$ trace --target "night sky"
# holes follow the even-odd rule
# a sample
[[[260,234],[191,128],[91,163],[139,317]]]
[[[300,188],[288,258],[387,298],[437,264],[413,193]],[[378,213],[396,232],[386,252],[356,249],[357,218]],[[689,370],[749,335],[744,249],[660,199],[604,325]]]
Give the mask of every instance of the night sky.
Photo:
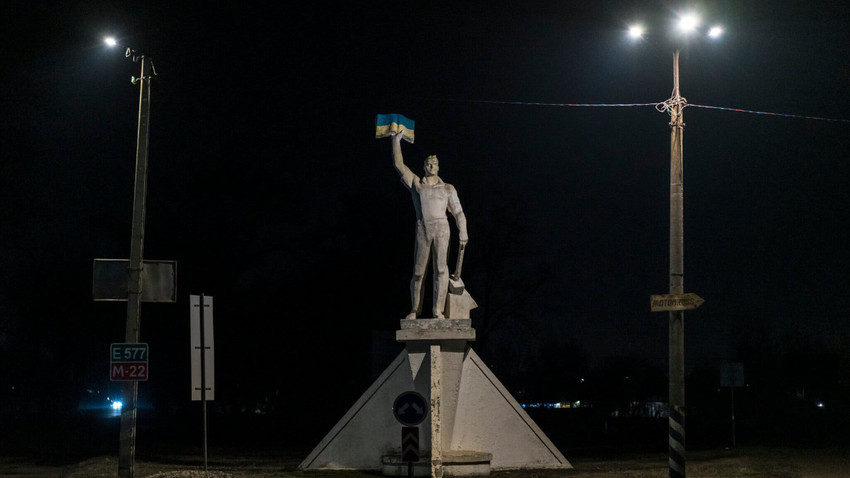
[[[189,400],[188,294],[214,296],[218,397],[283,395],[290,404],[337,392],[343,410],[368,386],[374,369],[397,350],[392,333],[409,309],[408,283],[412,265],[414,210],[392,164],[389,139],[374,139],[375,114],[400,113],[416,121],[416,143],[403,145],[406,163],[418,172],[425,154],[439,155],[442,179],[456,187],[470,227],[462,276],[480,307],[471,314],[480,339],[473,346],[498,373],[509,377],[534,363],[544,343],[573,344],[593,364],[618,356],[636,356],[667,365],[667,315],[649,312],[649,295],[668,291],[669,119],[652,105],[671,97],[673,48],[668,23],[688,2],[516,2],[509,8],[493,2],[194,2],[89,2],[14,2],[2,19],[2,90],[0,100],[0,276],[0,386],[42,390],[58,385],[69,391],[108,385],[108,344],[123,341],[126,305],[91,300],[93,258],[128,258],[139,90],[129,82],[140,66],[101,42],[107,34],[153,59],[157,74],[152,86],[145,258],[177,260],[178,303],[143,305],[141,333],[151,350],[151,377],[140,392],[180,406]],[[848,219],[850,160],[850,14],[843,1],[707,1],[695,5],[707,21],[722,23],[727,32],[720,41],[692,40],[681,46],[681,92],[692,106],[684,111],[685,289],[707,300],[700,309],[685,314],[687,367],[735,361],[744,344],[806,342],[817,348],[846,351],[850,347]],[[649,33],[638,43],[628,41],[624,29],[635,19],[644,20]],[[645,104],[641,106],[570,106],[566,104]]]

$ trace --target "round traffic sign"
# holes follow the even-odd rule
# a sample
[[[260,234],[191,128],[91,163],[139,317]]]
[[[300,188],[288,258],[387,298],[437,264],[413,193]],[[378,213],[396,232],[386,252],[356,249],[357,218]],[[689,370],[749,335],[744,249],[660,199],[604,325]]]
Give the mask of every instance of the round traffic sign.
[[[427,400],[420,394],[414,391],[407,391],[400,394],[395,400],[393,406],[393,413],[397,421],[406,426],[416,426],[423,422],[428,413],[429,407]]]

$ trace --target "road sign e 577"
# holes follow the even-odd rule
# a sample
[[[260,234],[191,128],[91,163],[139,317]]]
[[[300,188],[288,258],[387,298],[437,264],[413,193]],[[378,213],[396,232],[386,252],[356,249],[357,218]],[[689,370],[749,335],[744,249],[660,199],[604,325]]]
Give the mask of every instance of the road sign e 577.
[[[114,343],[110,345],[110,379],[113,381],[146,381],[148,378],[148,343]]]

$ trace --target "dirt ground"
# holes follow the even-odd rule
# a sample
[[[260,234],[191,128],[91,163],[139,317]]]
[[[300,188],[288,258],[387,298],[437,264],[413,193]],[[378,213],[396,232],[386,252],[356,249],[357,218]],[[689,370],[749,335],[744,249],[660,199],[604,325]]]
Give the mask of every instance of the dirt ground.
[[[850,449],[837,449],[740,448],[742,449],[688,452],[687,475],[692,478],[704,477],[789,478],[829,478],[850,477]],[[301,472],[296,470],[300,458],[263,455],[247,456],[210,456],[207,474],[203,472],[202,460],[197,457],[162,455],[136,461],[135,476],[141,478],[240,478],[244,477],[289,478],[373,478],[381,474],[352,471],[340,472]],[[492,472],[493,478],[660,478],[668,476],[666,453],[625,455],[568,457],[574,466],[573,470],[521,470]],[[0,458],[0,478],[96,478],[117,476],[117,457],[100,456],[67,466],[46,466],[18,461],[12,458]]]

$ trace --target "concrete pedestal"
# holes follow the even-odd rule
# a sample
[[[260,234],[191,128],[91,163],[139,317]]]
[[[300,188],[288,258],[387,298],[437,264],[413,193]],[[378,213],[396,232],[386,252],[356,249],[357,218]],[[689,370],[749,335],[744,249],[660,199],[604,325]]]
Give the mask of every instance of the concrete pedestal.
[[[490,474],[490,470],[523,469],[558,469],[573,468],[569,463],[480,359],[468,343],[476,338],[469,319],[412,319],[402,320],[395,338],[407,346],[298,467],[303,470],[316,469],[344,469],[381,470],[389,476],[407,476],[407,464],[401,462],[401,426],[394,418],[392,408],[395,398],[405,391],[414,391],[429,399],[429,413],[420,427],[420,462],[413,467],[416,476],[478,476]]]
[[[442,473],[446,476],[485,476],[490,474],[492,454],[483,452],[455,451],[442,451]],[[387,476],[409,476],[408,463],[402,461],[399,453],[382,456],[382,475]],[[414,463],[413,476],[432,476],[432,463],[426,460]]]

